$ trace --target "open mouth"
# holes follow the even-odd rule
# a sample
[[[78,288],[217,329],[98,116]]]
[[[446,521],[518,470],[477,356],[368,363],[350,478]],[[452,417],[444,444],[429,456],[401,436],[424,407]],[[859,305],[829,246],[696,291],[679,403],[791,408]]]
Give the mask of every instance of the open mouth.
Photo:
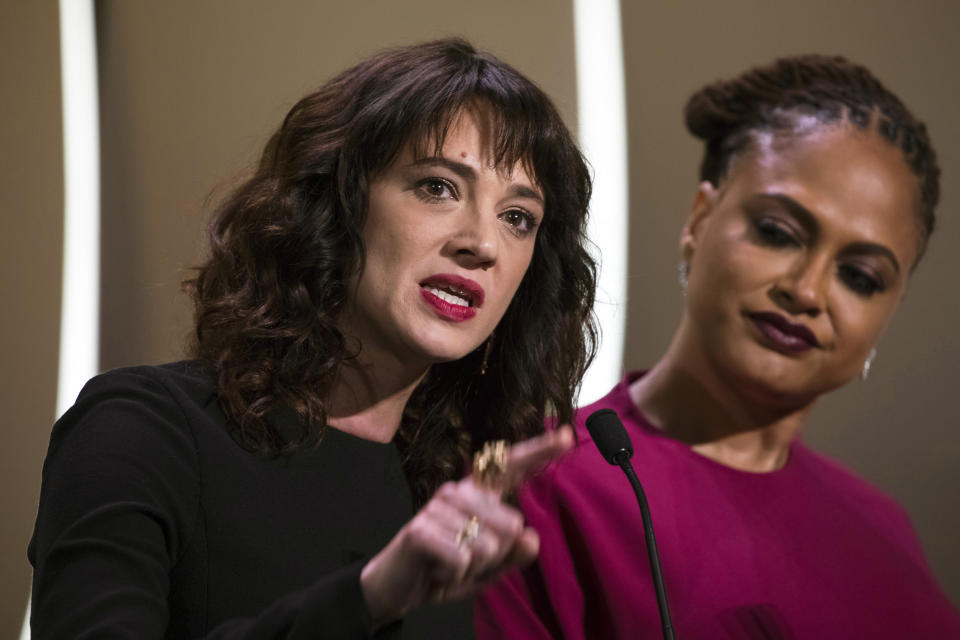
[[[428,278],[420,283],[421,293],[422,298],[430,305],[439,316],[448,320],[461,321],[466,320],[475,316],[479,307],[483,305],[484,295],[483,288],[475,281],[451,274],[438,274]]]
[[[473,307],[473,299],[470,293],[456,288],[437,288],[439,287],[420,285],[428,292],[450,304],[468,307]]]
[[[481,285],[473,280],[452,274],[435,274],[420,282],[420,286],[426,291],[450,304],[474,308],[482,306],[484,298],[484,291]]]

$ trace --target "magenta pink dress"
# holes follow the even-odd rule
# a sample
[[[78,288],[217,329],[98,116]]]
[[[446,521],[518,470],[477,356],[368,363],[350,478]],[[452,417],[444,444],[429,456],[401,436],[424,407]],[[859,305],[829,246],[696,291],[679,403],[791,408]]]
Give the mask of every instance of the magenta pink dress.
[[[596,409],[611,408],[619,413],[634,444],[633,464],[645,489],[653,518],[677,640],[769,639],[960,638],[960,617],[934,579],[906,514],[895,502],[836,463],[794,442],[787,464],[776,472],[759,474],[733,470],[692,452],[689,447],[666,437],[648,423],[631,402],[627,387],[639,374],[631,374],[601,400],[580,410],[576,426],[579,442],[575,450],[534,479],[520,492],[520,503],[528,521],[541,535],[540,559],[530,569],[508,573],[481,595],[475,611],[479,638],[550,638],[583,639],[660,638],[660,626],[637,502],[622,471],[603,460],[582,423]]]

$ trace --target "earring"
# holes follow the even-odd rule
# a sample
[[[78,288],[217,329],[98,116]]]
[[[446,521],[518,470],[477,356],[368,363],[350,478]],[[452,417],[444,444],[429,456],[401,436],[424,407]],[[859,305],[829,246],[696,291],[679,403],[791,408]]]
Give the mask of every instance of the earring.
[[[873,363],[876,357],[877,353],[876,348],[872,348],[867,357],[862,367],[860,374],[860,381],[866,381],[869,375],[870,370]]]
[[[493,345],[494,339],[494,335],[492,332],[485,344],[480,370],[480,375],[482,376],[486,374],[488,368],[489,360]]]
[[[685,297],[687,292],[688,282],[689,264],[685,261],[681,261],[678,265],[677,269],[678,273],[678,281],[681,289]]]

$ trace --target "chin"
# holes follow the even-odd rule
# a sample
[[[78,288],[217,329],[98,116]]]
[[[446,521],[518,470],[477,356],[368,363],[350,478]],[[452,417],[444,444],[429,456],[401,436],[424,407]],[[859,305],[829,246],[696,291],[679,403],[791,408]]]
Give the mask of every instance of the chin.
[[[434,363],[442,363],[455,361],[461,359],[470,352],[468,351],[464,352],[461,348],[460,350],[440,348],[425,348],[424,352],[427,358]]]
[[[760,404],[790,407],[806,405],[834,387],[824,387],[823,381],[812,370],[812,363],[801,359],[793,358],[764,349],[761,353],[746,354],[742,353],[739,358],[734,358],[731,366],[726,368],[725,376],[748,395]]]
[[[448,339],[438,340],[435,336],[430,339],[417,340],[416,344],[420,352],[432,363],[442,363],[456,361],[468,355],[482,344],[473,345],[473,341],[468,341],[458,336],[453,336]]]

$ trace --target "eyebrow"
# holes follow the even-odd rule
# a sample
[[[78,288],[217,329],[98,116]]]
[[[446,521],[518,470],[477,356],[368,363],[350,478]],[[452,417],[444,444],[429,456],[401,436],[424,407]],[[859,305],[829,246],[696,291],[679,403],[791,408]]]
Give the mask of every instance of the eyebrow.
[[[428,156],[416,160],[412,162],[412,166],[441,166],[450,170],[459,175],[463,179],[475,182],[477,178],[477,172],[472,166],[462,163],[440,156]],[[544,206],[544,200],[542,195],[536,190],[522,184],[516,183],[512,183],[507,190],[510,196],[523,197],[531,199],[538,203],[541,207]]]
[[[771,193],[764,193],[758,194],[758,198],[773,200],[782,206],[806,228],[808,232],[815,236],[819,231],[819,226],[813,213],[794,199],[784,194],[775,192]],[[898,275],[901,271],[899,262],[893,252],[885,246],[880,244],[862,241],[853,243],[845,249],[844,253],[855,253],[868,254],[886,257],[892,264]]]

